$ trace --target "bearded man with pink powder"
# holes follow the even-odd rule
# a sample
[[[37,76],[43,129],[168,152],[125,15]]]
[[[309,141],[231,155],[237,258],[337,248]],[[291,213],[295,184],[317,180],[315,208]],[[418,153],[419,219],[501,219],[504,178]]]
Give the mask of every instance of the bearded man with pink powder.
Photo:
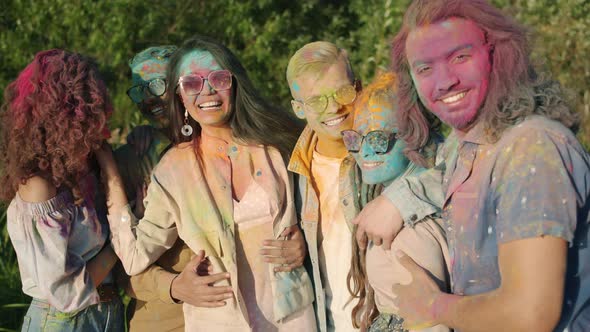
[[[359,224],[357,238],[363,247],[368,239],[388,247],[404,220],[407,228],[426,214],[442,211],[450,251],[452,294],[442,292],[423,269],[402,252],[398,253],[403,264],[414,277],[409,285],[393,285],[400,314],[407,329],[443,324],[461,331],[587,331],[590,324],[590,255],[588,230],[590,202],[590,157],[575,137],[578,119],[560,84],[538,73],[530,60],[530,46],[526,29],[483,0],[415,0],[408,8],[400,31],[393,41],[392,63],[399,80],[400,115],[398,123],[401,137],[407,141],[407,153],[416,149],[423,138],[415,133],[426,129],[411,127],[409,119],[433,114],[453,128],[435,168],[418,176],[394,183],[364,209],[354,222]],[[408,204],[408,197],[422,199],[420,206]]]

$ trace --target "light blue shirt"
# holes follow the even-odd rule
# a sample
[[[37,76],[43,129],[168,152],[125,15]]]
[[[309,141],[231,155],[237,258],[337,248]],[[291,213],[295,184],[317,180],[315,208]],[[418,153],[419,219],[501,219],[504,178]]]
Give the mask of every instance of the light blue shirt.
[[[498,245],[516,240],[547,235],[562,238],[570,243],[567,260],[568,265],[562,315],[556,331],[582,331],[590,326],[590,248],[588,248],[590,216],[590,157],[577,140],[572,132],[559,123],[540,116],[531,116],[521,123],[506,130],[498,142],[490,143],[485,140],[481,126],[477,126],[468,133],[458,147],[449,149],[444,153],[446,161],[440,160],[436,168],[423,173],[418,177],[408,177],[405,181],[395,183],[385,192],[396,206],[412,212],[405,195],[419,196],[423,214],[442,209],[452,262],[451,280],[453,293],[461,295],[471,295],[489,292],[499,287],[501,282],[498,264]],[[457,141],[452,137],[448,144],[457,145]]]

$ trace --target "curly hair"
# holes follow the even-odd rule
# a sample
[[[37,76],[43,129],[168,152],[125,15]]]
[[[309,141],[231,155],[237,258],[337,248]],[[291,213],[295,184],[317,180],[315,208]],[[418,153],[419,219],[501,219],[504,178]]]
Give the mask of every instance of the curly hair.
[[[6,89],[0,117],[0,190],[0,199],[6,201],[13,199],[20,184],[24,184],[31,176],[40,176],[51,182],[56,188],[67,187],[75,191],[79,180],[89,171],[89,157],[92,151],[96,150],[109,135],[107,120],[112,110],[105,85],[93,61],[79,54],[57,49],[38,52],[32,61]]]
[[[532,114],[539,114],[560,122],[575,132],[579,126],[579,117],[573,110],[570,94],[557,82],[537,73],[531,61],[530,33],[525,28],[484,0],[414,0],[405,13],[400,31],[393,39],[391,52],[392,68],[398,77],[398,95],[401,109],[405,112],[398,112],[400,131],[401,136],[408,144],[407,150],[418,150],[420,146],[429,137],[426,129],[415,126],[413,118],[433,116],[420,101],[410,75],[410,70],[406,55],[406,41],[409,34],[414,28],[456,17],[473,21],[483,31],[488,43],[492,45],[491,58],[492,70],[486,99],[480,111],[487,138],[492,142],[497,141],[505,130]]]
[[[168,69],[167,81],[171,91],[178,81],[180,75],[179,70],[183,57],[192,51],[197,49],[209,52],[220,66],[232,73],[232,87],[231,102],[232,108],[229,122],[234,138],[252,144],[261,144],[271,146],[279,150],[284,157],[289,156],[304,126],[291,113],[272,105],[262,98],[251,81],[245,69],[234,54],[226,47],[214,39],[204,36],[197,35],[185,42],[181,48],[172,56]],[[180,97],[177,93],[171,93],[169,100],[169,115],[174,145],[187,141],[192,140],[200,136],[201,130],[199,124],[190,116],[188,122],[195,130],[190,137],[183,137],[180,130],[184,123],[184,115],[185,109]]]

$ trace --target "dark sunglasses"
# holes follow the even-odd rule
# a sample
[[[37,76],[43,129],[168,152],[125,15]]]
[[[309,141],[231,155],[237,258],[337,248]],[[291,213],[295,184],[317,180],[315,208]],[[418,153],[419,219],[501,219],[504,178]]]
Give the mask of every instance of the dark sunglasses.
[[[133,102],[137,103],[141,103],[145,98],[145,93],[146,89],[152,96],[158,97],[163,95],[166,91],[166,83],[165,79],[159,78],[154,79],[150,80],[143,84],[133,86],[127,90],[127,94]]]
[[[187,75],[183,76],[179,78],[178,85],[180,88],[186,95],[193,96],[200,94],[204,86],[205,79],[207,81],[210,87],[217,91],[222,90],[227,90],[231,88],[232,84],[232,75],[230,71],[226,70],[218,70],[210,72],[206,78],[195,74]]]
[[[387,132],[380,130],[371,131],[364,136],[354,130],[343,130],[341,133],[345,145],[348,151],[355,153],[360,151],[364,140],[367,142],[373,151],[378,154],[383,154],[388,152],[390,148],[394,145],[397,139],[396,134],[392,132]]]

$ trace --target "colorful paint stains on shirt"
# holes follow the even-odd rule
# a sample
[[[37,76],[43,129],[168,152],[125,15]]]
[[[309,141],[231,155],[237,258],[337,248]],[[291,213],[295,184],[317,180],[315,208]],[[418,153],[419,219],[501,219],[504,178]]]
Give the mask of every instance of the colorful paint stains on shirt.
[[[184,319],[182,307],[173,300],[170,294],[171,282],[177,274],[169,272],[180,273],[190,260],[192,252],[179,238],[174,246],[163,254],[152,266],[142,273],[133,277],[123,276],[117,280],[119,286],[125,288],[128,294],[135,298],[134,309],[128,329],[132,332],[153,329],[165,331],[184,331]],[[154,135],[145,154],[139,158],[132,147],[127,144],[120,147],[114,151],[114,156],[122,178],[127,196],[130,200],[132,206],[137,204],[136,200],[137,194],[143,184],[149,185],[152,170],[158,162],[163,154],[169,147],[171,142],[160,130],[153,130]]]
[[[302,312],[277,323],[273,318],[273,290],[271,281],[274,274],[269,268],[269,264],[265,262],[259,252],[262,239],[272,238],[273,219],[277,212],[270,203],[270,199],[260,185],[254,181],[250,181],[245,193],[239,202],[234,199],[234,221],[236,225],[236,248],[238,271],[239,287],[247,308],[250,324],[253,331],[265,331],[288,332],[300,330],[313,332],[316,328],[315,315],[312,306]],[[216,325],[207,328],[212,331],[216,329]],[[202,326],[203,330],[208,329]]]
[[[250,331],[244,300],[238,286],[238,276],[233,209],[231,167],[243,167],[249,171],[254,181],[266,192],[274,211],[272,233],[276,238],[287,227],[297,223],[292,195],[292,184],[281,155],[275,149],[263,146],[237,144],[202,134],[198,141],[180,144],[168,151],[154,170],[146,199],[146,210],[143,218],[135,227],[130,215],[125,212],[111,215],[110,223],[113,234],[112,243],[127,272],[131,274],[139,273],[152,263],[180,237],[194,253],[203,249],[212,265],[214,273],[229,272],[232,280],[220,282],[219,285],[231,285],[234,295],[223,308],[202,308],[184,304],[186,330],[198,330],[202,324],[221,326],[228,331]],[[273,295],[273,318],[278,321],[309,306],[313,300],[311,283],[305,269],[301,267],[291,272],[277,272],[271,280]]]
[[[34,298],[46,301],[60,311],[65,312],[79,311],[91,305],[99,303],[99,297],[92,281],[86,269],[86,263],[100,251],[109,233],[104,210],[99,213],[93,208],[97,202],[83,188],[96,188],[97,182],[95,176],[88,176],[82,180],[81,188],[84,199],[80,204],[75,204],[72,194],[68,191],[63,191],[53,198],[43,202],[33,203],[22,200],[18,194],[12,201],[7,212],[7,228],[17,256],[24,293]]]
[[[459,146],[457,158],[448,161],[443,181],[443,189],[446,194],[443,213],[451,257],[453,294],[472,295],[491,291],[499,287],[501,282],[498,264],[498,245],[512,241],[546,235],[562,238],[570,243],[564,307],[561,321],[557,330],[562,330],[573,320],[590,322],[590,251],[588,243],[590,180],[590,158],[570,131],[558,123],[541,117],[533,116],[520,124],[508,129],[497,143],[491,145],[485,141],[481,124],[468,132]]]
[[[392,331],[406,331],[401,328],[401,324],[395,324],[403,320],[395,315],[397,309],[394,303],[396,295],[392,293],[391,284],[408,284],[411,280],[411,275],[400,263],[395,254],[399,249],[412,258],[415,262],[428,271],[430,275],[436,278],[443,291],[448,290],[450,283],[448,261],[449,263],[449,253],[445,233],[442,227],[442,219],[427,217],[419,222],[413,228],[405,227],[399,232],[393,242],[390,250],[385,250],[380,246],[369,245],[366,254],[366,273],[369,282],[374,291],[375,304],[381,314],[390,314],[377,320],[377,326],[373,323],[370,330],[379,331],[379,321],[388,318],[387,322],[392,324]],[[418,174],[425,169],[410,163],[405,172],[399,179]],[[447,327],[440,325],[419,330],[425,332],[447,332],[451,330]]]
[[[298,190],[295,194],[295,199],[297,206],[297,211],[305,237],[311,262],[314,281],[316,308],[326,308],[327,306],[324,282],[320,270],[320,250],[319,243],[321,229],[320,224],[320,199],[314,187],[312,175],[312,159],[318,138],[316,133],[308,125],[302,133],[292,154],[289,164],[289,170],[298,175]],[[353,157],[349,155],[340,162],[337,180],[338,185],[328,194],[337,196],[338,209],[341,210],[349,230],[349,235],[340,241],[352,241],[352,231],[353,225],[350,223],[360,210],[360,203],[357,197],[361,190],[368,191],[367,187],[359,185],[360,177],[355,170],[356,164]],[[317,319],[320,331],[328,331],[327,310],[316,310]]]
[[[311,169],[313,182],[318,194],[320,211],[319,254],[319,263],[322,282],[325,292],[328,331],[355,331],[352,322],[352,310],[354,303],[349,301],[351,296],[347,287],[347,276],[350,269],[352,249],[352,239],[351,230],[345,219],[343,211],[339,205],[339,178],[333,175],[339,173],[344,158],[332,158],[324,156],[314,150],[312,158]]]

